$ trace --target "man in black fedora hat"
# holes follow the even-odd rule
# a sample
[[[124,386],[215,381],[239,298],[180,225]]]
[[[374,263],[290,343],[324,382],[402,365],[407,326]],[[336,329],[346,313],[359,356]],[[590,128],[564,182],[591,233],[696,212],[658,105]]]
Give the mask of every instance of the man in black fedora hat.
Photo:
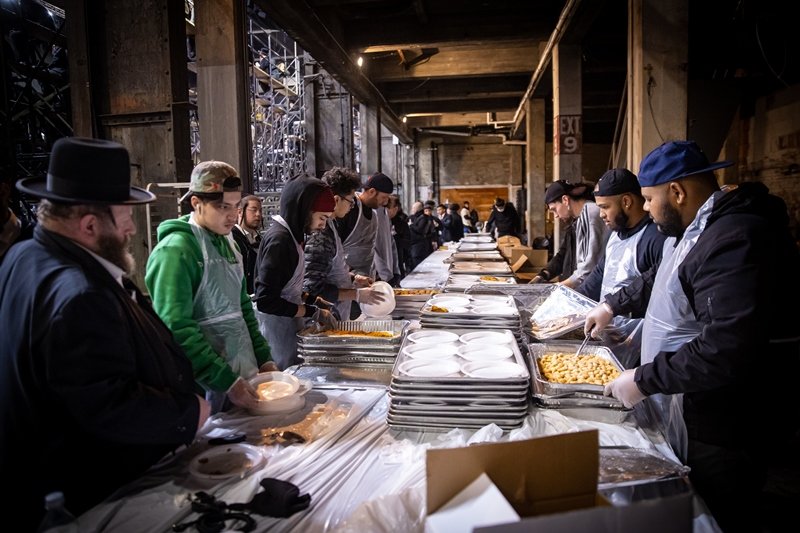
[[[130,164],[127,149],[116,142],[82,138],[63,138],[53,146],[47,177],[22,179],[16,187],[40,199],[33,239],[14,245],[0,267],[0,321],[4,325],[0,347],[0,471],[5,479],[14,479],[14,498],[0,499],[0,511],[5,516],[14,515],[22,530],[33,530],[43,515],[45,494],[57,490],[63,491],[72,512],[81,514],[142,473],[168,453],[191,442],[211,411],[208,403],[194,392],[191,363],[137,288],[126,277],[135,266],[127,247],[135,231],[132,206],[153,201],[154,195],[130,184]]]

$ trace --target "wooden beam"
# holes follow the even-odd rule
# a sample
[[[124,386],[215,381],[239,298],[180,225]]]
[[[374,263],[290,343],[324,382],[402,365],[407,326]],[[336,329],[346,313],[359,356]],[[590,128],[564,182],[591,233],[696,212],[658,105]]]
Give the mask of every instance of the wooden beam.
[[[457,100],[422,102],[398,103],[394,107],[398,114],[405,115],[423,113],[475,112],[493,112],[511,110],[515,108],[519,100],[516,96],[506,98],[489,98],[470,100]]]
[[[521,96],[525,89],[529,78],[529,74],[517,74],[519,75],[482,77],[433,79],[423,80],[404,80],[377,84],[378,88],[389,102],[395,102],[436,99],[443,97],[447,99],[485,97],[490,94],[502,93],[515,94]]]
[[[255,0],[257,4],[288,34],[346,88],[360,102],[380,107],[382,123],[404,143],[411,144],[413,139],[408,129],[390,107],[378,90],[355,63],[355,57],[348,53],[343,45],[325,25],[323,20],[305,0]]]
[[[376,83],[395,80],[457,76],[496,76],[502,74],[533,73],[538,57],[538,45],[533,42],[514,42],[516,43],[501,44],[490,47],[461,47],[440,49],[439,53],[431,57],[429,61],[421,63],[407,70],[392,58],[373,60],[366,56],[364,67],[370,78]]]
[[[467,113],[446,113],[434,115],[418,116],[412,116],[408,117],[407,126],[414,128],[447,127],[452,126],[467,126],[490,125],[493,121],[502,122],[513,120],[513,111],[506,111],[508,112],[494,113],[479,112]],[[491,122],[490,118],[494,118]]]

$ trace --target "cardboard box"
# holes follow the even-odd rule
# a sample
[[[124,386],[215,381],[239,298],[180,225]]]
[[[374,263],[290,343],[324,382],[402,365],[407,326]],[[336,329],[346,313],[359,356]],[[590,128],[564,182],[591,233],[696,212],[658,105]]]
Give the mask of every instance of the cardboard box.
[[[525,531],[558,532],[626,533],[630,531],[647,531],[653,533],[688,533],[692,531],[693,518],[691,494],[648,500],[625,506],[613,507],[597,491],[599,464],[598,431],[592,430],[513,442],[481,444],[463,448],[428,450],[426,459],[427,475],[427,514],[432,515],[483,474],[487,475],[522,519],[498,525],[475,528],[475,532],[491,533]]]
[[[580,532],[603,533],[624,533],[640,531],[651,533],[691,533],[693,529],[693,517],[692,494],[688,493],[681,495],[642,501],[623,506],[600,507],[530,518],[517,522],[504,524],[500,527],[490,526],[474,528],[474,533],[526,533],[530,532],[553,533],[573,533]]]
[[[501,248],[501,254],[508,259],[509,263],[513,264],[523,255],[527,257],[527,263],[532,266],[538,266],[543,268],[548,263],[548,254],[547,250],[535,250],[528,246],[520,245],[509,245]]]
[[[597,492],[599,456],[598,449],[598,432],[593,430],[520,441],[477,445],[461,448],[428,450],[426,459],[427,473],[427,513],[431,515],[482,474],[486,473],[518,514],[522,517],[529,517],[605,505],[609,505]]]
[[[506,245],[520,245],[521,243],[520,239],[516,236],[506,235],[507,236],[498,237],[496,241],[499,248]]]

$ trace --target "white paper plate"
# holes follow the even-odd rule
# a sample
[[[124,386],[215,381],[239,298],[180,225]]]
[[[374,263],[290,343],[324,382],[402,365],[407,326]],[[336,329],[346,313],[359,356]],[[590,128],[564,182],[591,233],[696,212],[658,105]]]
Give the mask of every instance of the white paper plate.
[[[453,344],[411,344],[403,348],[403,351],[407,356],[417,360],[432,360],[445,358],[449,358],[456,354],[459,348],[457,345]]]
[[[452,343],[457,341],[459,337],[457,334],[446,331],[421,330],[416,332],[415,332],[408,335],[407,339],[412,342],[429,344]]]
[[[526,375],[525,369],[520,364],[509,362],[498,362],[494,361],[486,362],[483,361],[479,362],[472,362],[466,363],[461,366],[461,371],[468,376],[476,378],[495,379],[522,377]]]
[[[446,312],[442,312],[434,311],[429,308],[425,313],[429,313],[433,316],[437,316],[447,317],[453,314],[469,314],[470,310],[465,307],[453,307],[449,306],[447,307],[441,306],[448,310]],[[439,306],[439,303],[434,304]]]
[[[470,304],[470,299],[466,297],[450,296],[449,297],[435,298],[432,303],[438,306],[445,307],[464,307]]]
[[[461,335],[459,338],[464,344],[500,344],[509,343],[513,340],[513,336],[509,332],[487,331],[476,331]]]
[[[490,305],[486,305],[480,306],[474,305],[472,308],[472,312],[476,314],[483,315],[517,315],[518,311],[514,308],[508,306],[492,304]]]
[[[395,308],[396,302],[395,304],[394,289],[387,282],[381,281],[377,281],[371,285],[371,289],[381,293],[385,296],[385,300],[380,303],[373,304],[361,303],[361,309],[367,317],[381,317],[389,315]]]
[[[189,472],[196,478],[204,480],[222,480],[237,477],[243,477],[251,470],[258,467],[265,461],[265,457],[257,447],[242,443],[213,447],[193,458],[189,465]]]
[[[506,345],[500,344],[493,345],[487,344],[468,344],[459,348],[457,353],[461,357],[470,361],[497,361],[511,358],[514,355],[512,349]]]
[[[398,370],[405,375],[415,377],[444,377],[458,374],[460,367],[459,363],[453,359],[447,360],[437,360],[433,361],[423,360],[417,360],[407,361],[399,365]]]

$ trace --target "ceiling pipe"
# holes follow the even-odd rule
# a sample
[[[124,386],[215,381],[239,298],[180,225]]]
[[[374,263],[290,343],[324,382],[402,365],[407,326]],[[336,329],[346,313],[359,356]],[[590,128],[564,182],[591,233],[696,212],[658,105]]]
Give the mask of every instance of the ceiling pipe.
[[[451,131],[446,130],[428,129],[422,129],[419,131],[426,133],[445,135],[449,135],[467,137],[473,136],[472,134],[467,132]]]
[[[526,102],[531,98],[543,75],[545,70],[551,61],[553,48],[558,44],[565,31],[575,14],[580,3],[580,0],[569,0],[562,11],[557,24],[549,39],[527,88],[515,113],[511,130],[511,136],[515,135],[521,124],[522,119],[525,114],[524,110]]]

